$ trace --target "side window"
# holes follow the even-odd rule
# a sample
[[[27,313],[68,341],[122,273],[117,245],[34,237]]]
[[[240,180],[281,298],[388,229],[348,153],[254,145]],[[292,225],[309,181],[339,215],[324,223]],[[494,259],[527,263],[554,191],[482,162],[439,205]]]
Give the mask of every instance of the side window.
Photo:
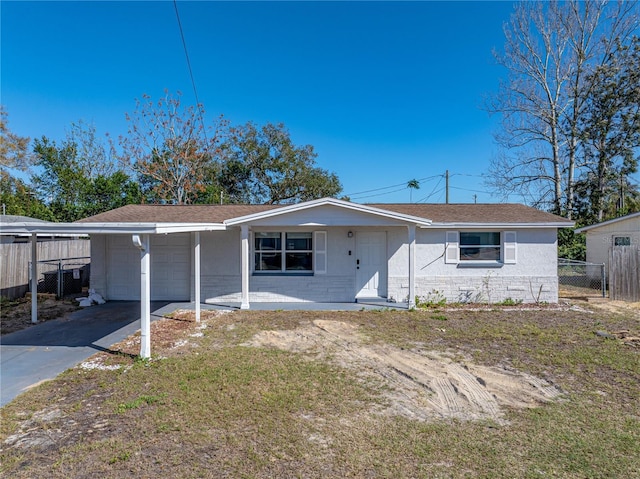
[[[446,231],[445,259],[445,263],[454,264],[459,264],[479,262],[501,262],[505,264],[515,264],[517,259],[517,233],[514,231],[505,231],[501,232],[491,231],[462,232],[456,231]]]
[[[460,232],[459,242],[460,252],[460,261],[501,261],[501,240],[499,232]]]

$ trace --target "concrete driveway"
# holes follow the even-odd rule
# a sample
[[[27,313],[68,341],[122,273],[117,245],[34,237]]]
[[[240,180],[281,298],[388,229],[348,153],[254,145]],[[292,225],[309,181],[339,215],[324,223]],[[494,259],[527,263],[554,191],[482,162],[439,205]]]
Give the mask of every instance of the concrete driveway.
[[[97,352],[107,350],[112,345],[135,333],[140,327],[140,303],[136,301],[114,301],[98,306],[94,306],[71,313],[67,318],[53,320],[0,337],[0,406],[4,406],[22,392],[46,380],[52,379],[67,369],[73,367]],[[164,308],[170,303],[162,302],[151,302],[152,321],[165,314]]]

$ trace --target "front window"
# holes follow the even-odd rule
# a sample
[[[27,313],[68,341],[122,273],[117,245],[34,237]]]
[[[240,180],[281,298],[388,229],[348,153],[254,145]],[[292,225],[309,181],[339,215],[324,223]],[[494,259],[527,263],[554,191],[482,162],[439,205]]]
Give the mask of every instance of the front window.
[[[256,232],[254,236],[255,241],[254,245],[255,257],[254,270],[258,272],[262,271],[277,272],[313,272],[312,233],[290,233],[268,232]]]
[[[501,257],[501,241],[499,232],[460,232],[459,242],[460,254],[460,261],[500,261]]]

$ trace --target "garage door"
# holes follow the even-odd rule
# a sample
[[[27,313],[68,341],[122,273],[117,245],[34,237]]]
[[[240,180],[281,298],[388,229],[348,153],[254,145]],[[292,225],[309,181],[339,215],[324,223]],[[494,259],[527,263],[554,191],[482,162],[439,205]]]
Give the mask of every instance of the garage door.
[[[190,295],[190,260],[190,234],[157,235],[151,236],[151,300],[189,301]],[[107,268],[107,298],[111,300],[140,300],[140,251],[133,245],[130,235],[112,235],[108,237]]]
[[[190,259],[190,234],[155,235],[151,237],[151,300],[190,301]]]

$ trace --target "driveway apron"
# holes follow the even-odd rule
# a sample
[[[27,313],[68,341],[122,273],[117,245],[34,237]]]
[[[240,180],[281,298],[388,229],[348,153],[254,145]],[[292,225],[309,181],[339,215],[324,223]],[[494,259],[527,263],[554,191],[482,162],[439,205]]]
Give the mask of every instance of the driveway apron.
[[[110,346],[133,334],[140,329],[140,303],[136,301],[113,301],[102,305],[89,307],[72,313],[65,318],[53,320],[2,336],[0,340],[0,406],[4,406],[24,391],[46,380],[52,379],[67,369],[75,366],[97,352],[108,350]],[[167,302],[151,302],[152,321],[158,318]]]

